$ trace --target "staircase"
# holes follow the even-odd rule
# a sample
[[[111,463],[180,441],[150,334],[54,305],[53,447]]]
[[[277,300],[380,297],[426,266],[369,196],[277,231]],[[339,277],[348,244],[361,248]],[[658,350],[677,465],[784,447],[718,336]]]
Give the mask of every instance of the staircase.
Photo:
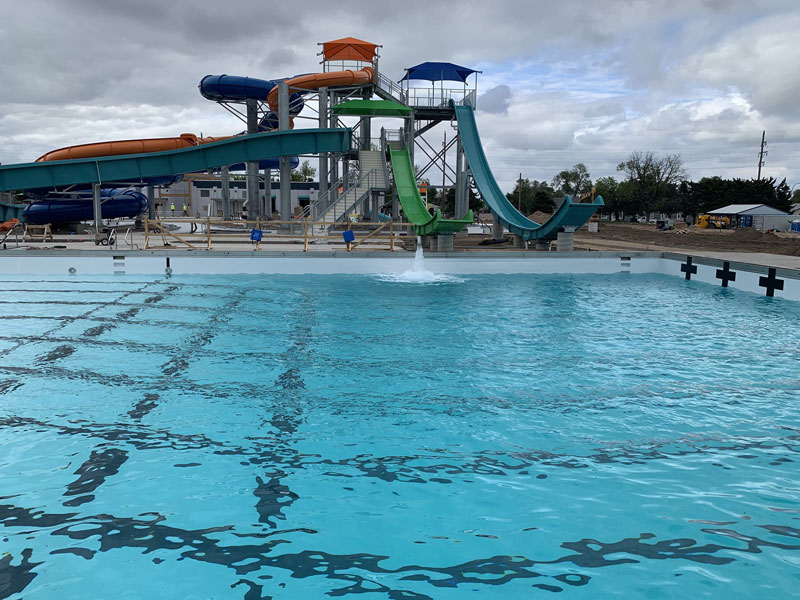
[[[381,150],[359,150],[359,172],[350,172],[348,177],[333,184],[326,195],[320,197],[312,207],[311,214],[314,221],[343,221],[351,214],[358,203],[369,196],[372,191],[385,191],[389,189],[388,173]],[[331,225],[323,225],[318,227],[315,233],[323,235]]]

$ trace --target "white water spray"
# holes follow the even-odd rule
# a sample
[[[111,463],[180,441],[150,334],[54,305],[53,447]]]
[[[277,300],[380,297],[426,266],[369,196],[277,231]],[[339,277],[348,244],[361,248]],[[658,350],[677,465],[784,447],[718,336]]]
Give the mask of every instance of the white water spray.
[[[437,274],[426,269],[424,261],[424,257],[421,237],[416,237],[416,249],[414,258],[411,269],[398,274],[382,275],[381,278],[387,281],[406,283],[427,283],[450,282],[458,282],[462,279],[444,274]]]

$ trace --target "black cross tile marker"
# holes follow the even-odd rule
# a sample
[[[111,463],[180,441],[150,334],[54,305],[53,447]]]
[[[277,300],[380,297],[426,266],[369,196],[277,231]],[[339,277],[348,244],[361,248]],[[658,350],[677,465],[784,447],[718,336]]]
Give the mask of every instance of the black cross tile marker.
[[[730,270],[730,261],[724,261],[722,269],[716,269],[716,278],[722,280],[722,287],[728,287],[729,281],[736,281],[736,273]]]
[[[766,288],[766,297],[774,297],[774,290],[784,290],[784,280],[778,279],[776,276],[776,268],[768,268],[768,277],[761,276],[759,279],[759,286]]]
[[[697,266],[692,264],[693,259],[691,256],[687,256],[685,264],[682,264],[680,270],[685,273],[685,279],[690,280],[692,274],[697,274]]]

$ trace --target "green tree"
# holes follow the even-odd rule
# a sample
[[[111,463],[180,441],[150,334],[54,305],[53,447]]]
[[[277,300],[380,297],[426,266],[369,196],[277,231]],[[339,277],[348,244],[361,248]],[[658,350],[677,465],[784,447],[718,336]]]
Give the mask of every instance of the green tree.
[[[604,206],[600,210],[601,214],[613,215],[615,220],[619,220],[623,212],[618,196],[618,190],[619,184],[614,177],[600,177],[595,183],[595,189],[597,194],[603,198]]]
[[[633,199],[637,209],[646,216],[667,196],[672,193],[672,189],[687,177],[679,154],[669,154],[660,159],[652,152],[632,152],[626,161],[619,163],[617,170],[623,172],[627,175],[627,181],[632,185]]]
[[[784,178],[775,188],[775,199],[774,203],[770,205],[779,210],[791,213],[792,199],[791,189]]]
[[[574,196],[578,196],[591,191],[592,183],[591,177],[586,167],[583,163],[578,163],[569,170],[562,171],[553,178],[551,185],[559,194],[569,194]]]
[[[555,204],[554,197],[557,193],[545,182],[540,182],[536,180],[522,179],[517,181],[513,191],[506,194],[506,198],[525,215],[529,215],[536,211],[551,212],[555,211]]]
[[[312,181],[316,173],[316,168],[312,167],[307,159],[300,165],[299,169],[293,169],[290,175],[291,181],[302,182]]]

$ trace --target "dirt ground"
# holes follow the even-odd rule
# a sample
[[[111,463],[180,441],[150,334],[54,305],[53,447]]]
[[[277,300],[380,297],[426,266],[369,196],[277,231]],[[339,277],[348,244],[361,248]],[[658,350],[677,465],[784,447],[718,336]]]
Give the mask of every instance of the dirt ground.
[[[778,233],[763,233],[754,229],[722,230],[700,229],[688,226],[682,222],[676,222],[674,231],[657,231],[655,224],[647,224],[598,221],[598,233],[589,233],[586,225],[574,234],[574,250],[601,250],[606,251],[647,250],[692,250],[750,252],[800,256],[800,234],[784,232]],[[454,246],[464,248],[483,247],[480,243],[483,237],[490,238],[491,236],[470,236],[470,240],[456,239]],[[505,249],[515,250],[508,235],[509,243],[485,246],[486,249],[497,250]],[[546,221],[551,215],[538,212],[528,217],[539,223]],[[480,214],[481,221],[491,224],[493,220],[491,214]]]
[[[600,249],[607,250],[616,249],[623,250],[637,248],[644,249],[677,248],[691,250],[754,252],[800,256],[800,234],[784,233],[764,233],[750,228],[734,230],[714,230],[689,227],[682,223],[676,223],[676,229],[669,231],[658,231],[653,224],[599,222],[598,233],[589,233],[585,227],[575,233],[574,243],[575,249]]]

